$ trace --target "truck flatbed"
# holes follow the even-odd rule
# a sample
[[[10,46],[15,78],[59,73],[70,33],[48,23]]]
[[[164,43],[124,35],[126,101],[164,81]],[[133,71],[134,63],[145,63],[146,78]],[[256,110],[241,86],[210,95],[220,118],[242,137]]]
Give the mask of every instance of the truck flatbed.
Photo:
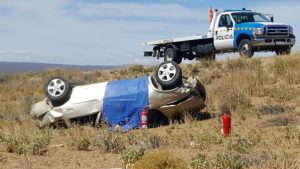
[[[167,39],[159,40],[144,42],[143,45],[150,46],[155,45],[159,45],[169,43],[184,42],[189,41],[200,40],[212,38],[213,37],[208,37],[208,35],[196,35],[194,36],[190,36],[177,38],[173,38]]]

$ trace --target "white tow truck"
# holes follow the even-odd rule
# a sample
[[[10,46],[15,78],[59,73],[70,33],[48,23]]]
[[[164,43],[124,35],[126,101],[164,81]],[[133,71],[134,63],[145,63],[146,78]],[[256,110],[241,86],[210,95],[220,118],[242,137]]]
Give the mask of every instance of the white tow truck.
[[[158,58],[163,57],[166,62],[171,60],[181,64],[182,58],[191,60],[195,59],[215,59],[215,55],[219,53],[234,52],[239,52],[240,56],[253,57],[254,52],[263,51],[273,51],[278,55],[291,53],[291,49],[295,44],[295,37],[292,26],[281,23],[275,23],[272,15],[266,15],[242,8],[242,10],[225,10],[220,13],[217,9],[213,12],[210,8],[210,26],[207,34],[178,38],[174,38],[145,42],[144,45],[149,46],[154,46],[152,51],[144,51],[144,56],[150,56]]]

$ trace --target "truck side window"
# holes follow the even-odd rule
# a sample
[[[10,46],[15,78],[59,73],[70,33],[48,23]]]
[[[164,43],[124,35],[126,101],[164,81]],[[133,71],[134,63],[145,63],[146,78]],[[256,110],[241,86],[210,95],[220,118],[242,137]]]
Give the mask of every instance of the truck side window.
[[[219,21],[219,25],[217,26],[221,27],[225,27],[229,28],[233,27],[233,23],[229,15],[227,14],[225,14],[221,16]]]

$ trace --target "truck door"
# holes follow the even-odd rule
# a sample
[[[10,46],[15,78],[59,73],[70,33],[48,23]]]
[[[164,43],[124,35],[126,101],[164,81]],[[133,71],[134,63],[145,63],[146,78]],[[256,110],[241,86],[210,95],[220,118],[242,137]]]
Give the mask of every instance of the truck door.
[[[217,23],[215,24],[214,33],[214,45],[217,50],[222,50],[233,49],[234,47],[234,37],[233,22],[229,14],[221,14],[217,20]]]

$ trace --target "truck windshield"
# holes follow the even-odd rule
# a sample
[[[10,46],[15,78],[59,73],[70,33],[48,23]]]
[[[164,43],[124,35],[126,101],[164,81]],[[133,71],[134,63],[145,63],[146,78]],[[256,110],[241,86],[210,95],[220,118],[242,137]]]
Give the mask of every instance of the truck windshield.
[[[267,17],[262,14],[258,13],[232,13],[232,16],[234,20],[237,24],[241,23],[254,22],[271,22]]]

